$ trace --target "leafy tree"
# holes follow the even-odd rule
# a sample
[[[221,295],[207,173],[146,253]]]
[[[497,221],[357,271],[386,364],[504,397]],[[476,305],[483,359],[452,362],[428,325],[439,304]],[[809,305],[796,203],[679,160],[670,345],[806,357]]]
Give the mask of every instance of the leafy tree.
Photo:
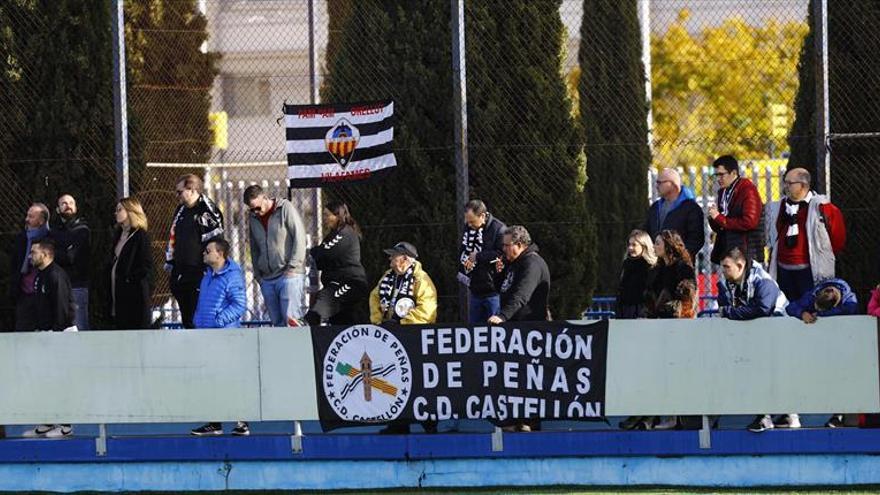
[[[663,34],[652,36],[652,89],[655,150],[660,166],[707,166],[717,155],[729,153],[741,158],[762,158],[780,154],[786,147],[785,137],[786,123],[774,130],[772,113],[776,107],[785,111],[778,117],[784,120],[792,107],[797,88],[796,71],[797,55],[807,30],[806,24],[799,22],[778,22],[771,20],[760,26],[750,24],[740,17],[731,17],[717,26],[707,27],[695,34],[685,27],[690,14],[682,9],[677,20]]]
[[[207,20],[199,10],[196,0],[145,0],[125,3],[126,59],[129,91],[130,165],[131,191],[143,204],[151,225],[155,266],[163,266],[164,250],[173,210],[178,204],[173,192],[177,177],[185,173],[201,174],[204,169],[145,169],[145,162],[207,163],[210,159],[213,141],[208,118],[211,107],[211,88],[217,73],[218,54],[201,50],[208,37]],[[167,274],[159,269],[154,301],[158,304],[168,297]]]
[[[546,56],[546,50],[561,54],[562,26],[558,16],[559,1],[508,2],[503,9],[483,1],[468,4],[467,37],[471,193],[487,202],[494,213],[507,222],[527,225],[548,261],[554,282],[551,305],[555,316],[574,316],[584,308],[592,286],[592,223],[583,206],[583,161],[581,148],[560,72],[560,59]],[[421,258],[441,294],[440,320],[458,320],[457,283],[454,279],[458,244],[452,148],[453,125],[451,60],[449,46],[449,24],[436,19],[449,19],[449,3],[428,1],[409,2],[372,0],[352,3],[344,13],[344,29],[330,31],[335,55],[330,61],[321,100],[331,102],[394,98],[396,115],[395,142],[399,169],[382,183],[336,187],[329,193],[347,200],[365,227],[363,258],[373,281],[387,265],[381,250],[399,240],[411,240],[420,250]]]
[[[559,16],[560,1],[513,0],[499,8],[497,2],[471,1],[467,20],[468,104],[471,183],[475,196],[485,200],[495,213],[509,224],[523,224],[528,228],[551,272],[551,310],[555,318],[578,317],[589,301],[595,282],[596,263],[595,256],[596,236],[594,220],[584,202],[585,161],[579,129],[571,114],[572,105],[562,75],[563,25]]]
[[[387,256],[381,251],[402,240],[412,242],[419,250],[420,260],[434,281],[442,298],[440,302],[440,320],[453,321],[458,319],[457,290],[453,268],[456,263],[457,222],[455,216],[454,174],[452,170],[452,110],[451,60],[448,44],[437,40],[448,40],[450,36],[449,23],[437,19],[449,19],[449,2],[430,1],[363,0],[353,3],[344,14],[344,29],[330,33],[336,56],[328,60],[328,71],[322,90],[322,102],[349,102],[392,98],[395,102],[395,152],[399,167],[383,181],[364,185],[341,186],[327,189],[328,195],[342,198],[349,203],[355,216],[364,228],[362,257],[370,280],[375,281],[387,267]]]
[[[629,232],[643,222],[647,199],[647,170],[651,159],[647,139],[647,107],[636,1],[584,0],[579,61],[582,73],[579,88],[580,113],[585,134],[588,162],[587,205],[596,215],[597,227],[604,241],[597,244],[598,272],[597,290],[610,294],[617,286],[620,262]]]

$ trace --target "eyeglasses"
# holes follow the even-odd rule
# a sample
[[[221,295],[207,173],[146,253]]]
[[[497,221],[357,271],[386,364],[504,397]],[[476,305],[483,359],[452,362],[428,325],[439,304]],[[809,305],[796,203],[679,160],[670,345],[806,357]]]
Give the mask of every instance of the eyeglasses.
[[[784,184],[787,186],[791,186],[797,184],[807,184],[801,181],[784,181]]]
[[[727,175],[731,173],[732,172],[715,172],[714,175],[716,178],[720,178]]]
[[[656,180],[655,183],[658,187],[659,186],[663,184],[669,182],[673,182],[670,180]]]

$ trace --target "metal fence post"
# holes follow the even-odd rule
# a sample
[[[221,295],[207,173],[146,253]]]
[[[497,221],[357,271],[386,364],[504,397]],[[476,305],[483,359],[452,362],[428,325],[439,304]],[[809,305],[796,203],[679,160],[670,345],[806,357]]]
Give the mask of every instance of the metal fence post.
[[[828,21],[827,0],[813,0],[814,39],[816,56],[816,162],[817,191],[831,197],[831,184],[830,155],[828,151],[828,137],[830,130],[829,84],[828,57]]]
[[[128,143],[126,74],[123,0],[111,0],[111,28],[113,41],[112,45],[113,73],[114,142],[114,159],[116,167],[116,190],[118,199],[129,196],[129,169],[128,162],[129,156]]]
[[[458,226],[458,238],[462,235],[462,219],[464,212],[464,204],[468,201],[469,191],[467,116],[465,34],[465,27],[464,0],[451,0],[452,63],[453,75],[454,119],[454,158],[456,174],[456,222]],[[460,318],[464,321],[468,321],[467,287],[459,283]]]

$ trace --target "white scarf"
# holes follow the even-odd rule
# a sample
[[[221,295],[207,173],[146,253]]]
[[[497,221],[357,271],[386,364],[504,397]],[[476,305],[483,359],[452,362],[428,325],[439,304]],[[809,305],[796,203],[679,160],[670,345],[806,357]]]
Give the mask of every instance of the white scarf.
[[[799,234],[799,228],[797,218],[801,203],[809,204],[813,196],[811,190],[802,201],[792,203],[790,200],[786,199],[783,202],[785,209],[785,214],[788,220],[788,226],[786,236],[789,239],[795,239]]]

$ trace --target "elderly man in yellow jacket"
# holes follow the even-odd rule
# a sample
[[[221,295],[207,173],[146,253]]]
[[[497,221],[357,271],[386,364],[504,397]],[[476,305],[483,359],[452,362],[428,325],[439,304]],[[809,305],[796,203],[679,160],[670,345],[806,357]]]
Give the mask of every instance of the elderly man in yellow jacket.
[[[437,294],[435,286],[428,274],[422,268],[421,263],[417,261],[418,255],[416,248],[408,242],[399,242],[392,247],[383,251],[389,256],[390,266],[370,295],[371,323],[378,324],[388,321],[394,321],[404,324],[426,324],[435,322],[437,315]]]

